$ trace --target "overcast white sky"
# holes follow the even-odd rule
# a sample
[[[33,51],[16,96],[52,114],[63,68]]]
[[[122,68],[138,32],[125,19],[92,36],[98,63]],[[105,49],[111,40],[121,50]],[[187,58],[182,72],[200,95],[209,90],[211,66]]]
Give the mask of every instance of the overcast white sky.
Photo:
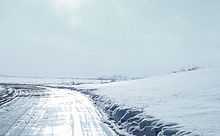
[[[0,74],[42,76],[88,76],[113,75],[144,76],[160,72],[171,71],[189,65],[196,65],[204,67],[215,67],[220,65],[220,37],[220,0],[153,0],[0,0]]]

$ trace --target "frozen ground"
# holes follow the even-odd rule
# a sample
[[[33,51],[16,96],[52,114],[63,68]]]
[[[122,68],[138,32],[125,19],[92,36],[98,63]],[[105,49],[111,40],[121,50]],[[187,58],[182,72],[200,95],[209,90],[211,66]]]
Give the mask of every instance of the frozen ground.
[[[115,135],[111,129],[107,127],[107,125],[102,122],[102,114],[97,110],[89,99],[85,96],[77,92],[65,89],[48,88],[44,88],[32,85],[20,85],[16,84],[12,85],[3,84],[0,90],[0,97],[2,101],[8,100],[0,104],[0,136],[113,136]],[[7,95],[7,91],[3,91],[8,89],[12,91],[11,95]]]
[[[73,84],[77,85],[78,84],[92,84],[96,83],[96,84],[104,82],[108,82],[112,81],[107,79],[103,80],[99,80],[94,78],[95,79],[78,78],[45,78],[41,77],[43,78],[25,77],[13,77],[1,76],[0,74],[0,83],[13,84],[17,83],[18,84],[38,84],[49,85],[64,86],[72,86]]]
[[[134,135],[142,135],[146,134],[151,136],[158,135],[162,136],[177,135],[190,135],[213,136],[220,136],[220,70],[218,69],[199,69],[199,70],[175,73],[151,77],[145,79],[119,82],[107,84],[93,84],[76,86],[78,90],[90,95],[91,97],[99,107],[109,115],[110,123],[108,124],[113,124],[112,127],[120,133],[120,131],[125,131]]]
[[[109,136],[117,134],[121,136],[199,136],[219,136],[220,132],[220,79],[218,76],[220,73],[220,69],[200,69],[192,71],[183,71],[170,74],[151,77],[143,79],[101,84],[103,81],[96,80],[50,79],[12,79],[3,80],[0,84],[0,136],[9,135],[13,136],[20,135],[24,136],[41,135],[57,135],[94,136]],[[101,112],[99,112],[91,101],[90,102],[91,98]],[[83,93],[90,96],[90,99],[80,93]],[[14,82],[23,84],[8,84]],[[79,92],[70,91],[75,89]],[[41,87],[36,85],[41,83]],[[65,89],[57,89],[59,88],[67,88]],[[104,112],[107,114],[99,114]],[[74,81],[75,85],[72,84]]]

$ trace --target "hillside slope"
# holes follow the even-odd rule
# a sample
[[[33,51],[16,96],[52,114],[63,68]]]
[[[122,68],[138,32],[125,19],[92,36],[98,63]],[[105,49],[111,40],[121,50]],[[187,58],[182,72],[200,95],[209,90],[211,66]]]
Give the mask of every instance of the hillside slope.
[[[78,88],[85,89],[92,89],[96,88],[97,90],[91,93],[97,95],[96,100],[106,105],[110,102],[115,104],[120,105],[121,109],[124,107],[139,108],[143,109],[144,115],[149,115],[154,117],[160,120],[160,122],[170,122],[177,123],[180,128],[185,130],[189,132],[193,132],[196,134],[208,136],[218,136],[220,132],[220,70],[219,69],[200,69],[200,70],[185,72],[175,73],[161,76],[157,76],[151,77],[145,79],[129,81],[118,82],[109,84],[95,84],[78,86]],[[109,109],[108,105],[103,107],[106,109]]]

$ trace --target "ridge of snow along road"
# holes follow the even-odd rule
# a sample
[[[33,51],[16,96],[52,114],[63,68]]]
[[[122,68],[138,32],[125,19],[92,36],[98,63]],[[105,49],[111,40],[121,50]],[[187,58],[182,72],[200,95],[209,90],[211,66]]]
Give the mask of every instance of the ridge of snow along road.
[[[118,82],[107,84],[95,84],[74,86],[80,91],[91,96],[97,106],[107,113],[110,120],[108,123],[115,131],[122,135],[126,135],[125,132],[132,135],[137,135],[139,136],[144,135],[157,136],[155,135],[164,136],[178,135],[180,136],[184,135],[191,136],[199,135],[212,136],[218,136],[220,133],[220,79],[220,69],[200,69],[200,70],[178,73],[174,73],[167,75],[150,77],[145,79]]]

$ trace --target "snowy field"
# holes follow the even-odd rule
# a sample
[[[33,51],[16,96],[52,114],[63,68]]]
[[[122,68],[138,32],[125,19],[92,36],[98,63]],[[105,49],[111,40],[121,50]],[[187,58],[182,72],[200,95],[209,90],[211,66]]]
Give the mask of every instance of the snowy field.
[[[0,113],[1,127],[0,131],[2,135],[27,134],[34,133],[40,135],[58,135],[65,131],[69,135],[78,133],[83,136],[88,135],[115,135],[114,132],[121,136],[188,136],[219,136],[220,132],[220,78],[217,76],[220,75],[220,69],[200,69],[192,71],[183,71],[150,77],[143,79],[124,81],[109,83],[104,83],[100,80],[78,79],[49,79],[19,78],[1,78],[0,91]],[[59,127],[60,131],[53,131],[54,127]],[[79,91],[83,94],[68,90],[70,89]],[[75,119],[71,121],[67,118],[72,116]],[[46,86],[50,86],[53,88],[42,89]],[[82,94],[89,95],[90,100]],[[77,128],[71,128],[74,123]],[[22,124],[23,120],[29,123]],[[62,123],[56,126],[60,121],[65,123]],[[44,130],[45,124],[48,129]],[[62,87],[67,89],[56,89]],[[30,115],[34,114],[32,119]],[[96,107],[92,104],[92,100]],[[97,132],[96,128],[99,128]]]
[[[73,78],[42,78],[23,77],[12,77],[0,76],[0,83],[13,84],[36,84],[53,85],[68,85],[70,86],[74,84],[91,84],[96,83],[96,84],[104,82],[110,82],[110,80],[101,80],[95,79]]]
[[[220,136],[220,70],[218,69],[199,69],[199,70],[175,73],[151,77],[145,79],[129,81],[125,81],[107,84],[94,84],[77,86],[80,91],[84,89],[84,93],[88,94],[92,97],[96,104],[104,110],[108,114],[110,119],[112,119],[113,124],[117,124],[115,129],[123,130],[135,135],[141,135],[151,131],[150,135],[160,134],[161,135],[170,135],[174,134],[181,135],[190,135],[213,136]],[[85,91],[85,89],[98,89],[94,91]],[[139,110],[144,112],[138,112]],[[144,123],[147,126],[143,126]]]

